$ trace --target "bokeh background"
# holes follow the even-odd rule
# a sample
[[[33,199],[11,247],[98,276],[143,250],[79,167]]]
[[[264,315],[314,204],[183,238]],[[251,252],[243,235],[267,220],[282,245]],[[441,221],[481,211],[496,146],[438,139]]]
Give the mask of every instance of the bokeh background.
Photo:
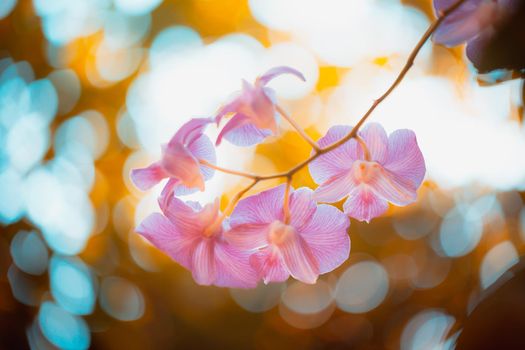
[[[133,229],[148,213],[158,210],[156,202],[161,186],[143,194],[129,182],[129,169],[147,164],[160,155],[160,146],[190,117],[211,116],[241,85],[241,79],[251,80],[270,67],[289,64],[305,73],[306,83],[284,76],[271,82],[284,107],[316,138],[334,124],[353,124],[393,80],[413,47],[434,17],[429,0],[46,0],[0,0],[0,348],[11,349],[293,349],[451,349],[475,310],[489,293],[496,293],[518,266],[525,247],[525,210],[523,206],[525,179],[525,137],[523,121],[522,82],[513,79],[496,85],[476,72],[465,59],[462,48],[448,49],[427,43],[404,82],[370,117],[391,131],[405,127],[415,130],[429,169],[417,203],[405,208],[390,208],[386,215],[367,224],[352,221],[349,233],[353,244],[349,261],[311,286],[292,280],[247,291],[196,286],[190,274],[137,235]],[[257,147],[238,149],[224,142],[217,151],[220,166],[266,174],[286,170],[309,155],[308,145],[283,122],[280,135]],[[186,198],[207,202],[220,195],[223,204],[246,183],[243,179],[217,173],[204,192]],[[294,186],[314,186],[306,170],[294,177]],[[268,181],[257,186],[258,191],[278,183]],[[510,298],[517,303],[523,293]]]

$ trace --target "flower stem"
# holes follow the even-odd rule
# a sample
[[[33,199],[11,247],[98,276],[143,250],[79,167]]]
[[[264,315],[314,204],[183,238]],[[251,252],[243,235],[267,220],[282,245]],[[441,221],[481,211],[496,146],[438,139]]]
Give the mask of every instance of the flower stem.
[[[288,224],[290,219],[290,212],[289,203],[290,191],[292,176],[288,176],[287,179],[285,190],[283,208],[284,224]]]
[[[321,149],[320,148],[318,144],[311,138],[307,135],[305,131],[290,115],[286,113],[283,108],[278,105],[276,105],[276,109],[281,116],[296,130],[307,143],[309,143],[312,148],[317,152]]]

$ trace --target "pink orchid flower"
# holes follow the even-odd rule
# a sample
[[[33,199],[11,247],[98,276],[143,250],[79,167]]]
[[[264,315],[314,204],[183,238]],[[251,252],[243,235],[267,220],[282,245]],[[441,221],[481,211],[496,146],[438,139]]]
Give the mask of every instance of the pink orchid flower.
[[[521,0],[467,0],[456,10],[449,15],[437,29],[433,36],[433,40],[438,43],[451,47],[467,42],[467,56],[476,66],[481,60],[481,56],[484,49],[496,31],[496,27],[502,23],[513,11],[519,4]],[[451,7],[458,0],[434,0],[434,7],[437,14]]]
[[[264,283],[285,281],[290,275],[299,280],[306,283],[315,283],[319,275],[333,270],[344,262],[348,258],[350,250],[350,241],[347,231],[350,223],[347,217],[335,207],[328,205],[317,205],[312,198],[313,193],[310,189],[302,188],[291,192],[289,199],[289,220],[284,219],[284,205],[285,184],[277,187],[244,199],[239,202],[230,219],[231,229],[225,234],[230,243],[242,250],[254,252],[249,261]]]
[[[252,288],[256,286],[257,282],[256,274],[249,264],[249,255],[233,246],[226,241],[223,233],[227,227],[227,222],[223,220],[219,212],[219,200],[201,207],[198,203],[192,202],[185,203],[176,197],[171,197],[163,208],[164,215],[157,213],[153,213],[144,220],[136,230],[154,245],[192,273],[194,280],[201,285],[215,285],[221,287],[244,288]]]
[[[158,183],[165,178],[169,179],[163,190],[161,197],[166,199],[173,193],[178,195],[191,193],[197,190],[204,190],[204,182],[213,176],[214,170],[208,167],[199,164],[199,159],[215,165],[216,160],[215,150],[213,144],[209,138],[203,134],[205,127],[214,121],[208,118],[195,118],[183,125],[172,138],[167,145],[163,145],[162,152],[162,159],[145,168],[137,169],[133,169],[131,173],[131,179],[138,188],[142,190],[147,190]]]
[[[352,139],[334,150],[319,157],[309,165],[309,170],[315,182],[320,185],[315,191],[315,199],[322,202],[336,202],[348,196],[343,207],[346,214],[361,221],[368,221],[384,213],[388,208],[388,202],[401,206],[414,202],[417,196],[416,192],[421,184],[425,174],[425,164],[414,133],[409,130],[397,130],[388,136],[382,126],[376,123],[370,123],[357,134],[366,146],[366,151],[356,139]],[[319,140],[319,146],[325,147],[339,140],[351,131],[351,126],[335,126],[330,128],[327,134]]]
[[[221,108],[216,117],[217,125],[227,115],[232,114],[232,118],[228,121],[219,134],[216,143],[218,146],[221,142],[223,137],[233,144],[240,146],[250,146],[259,143],[268,136],[272,135],[277,133],[277,124],[275,116],[276,112],[276,100],[274,91],[270,88],[266,86],[271,80],[280,75],[285,74],[292,74],[305,82],[305,78],[301,73],[293,68],[283,66],[271,69],[261,76],[257,78],[254,86],[243,80],[243,89],[235,99]]]

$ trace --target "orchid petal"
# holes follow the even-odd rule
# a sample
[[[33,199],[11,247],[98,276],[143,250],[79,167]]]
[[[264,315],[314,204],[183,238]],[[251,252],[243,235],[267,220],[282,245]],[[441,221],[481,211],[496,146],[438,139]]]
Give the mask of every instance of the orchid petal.
[[[332,203],[340,200],[347,196],[348,194],[356,185],[355,181],[350,170],[346,170],[341,172],[334,175],[334,176],[323,183],[315,190],[314,194],[314,198],[316,201]]]
[[[299,234],[295,233],[288,236],[286,240],[279,245],[279,251],[281,252],[284,263],[291,275],[295,278],[305,283],[312,284],[316,282],[319,274],[319,265],[315,257],[305,241]]]
[[[370,222],[370,220],[383,214],[388,208],[388,204],[386,200],[377,196],[369,186],[365,185],[361,185],[353,191],[343,205],[344,212],[348,215],[360,221]]]
[[[187,235],[200,236],[205,227],[199,220],[199,216],[200,210],[196,210],[176,197],[172,197],[166,202],[166,205],[161,208],[164,214],[175,226],[179,231]]]
[[[198,242],[193,252],[191,269],[193,277],[196,282],[201,285],[212,285],[216,278],[215,253],[215,244],[214,240],[210,239],[203,239]]]
[[[301,228],[299,232],[309,246],[319,265],[319,273],[325,273],[330,272],[342,264],[348,258],[350,251],[350,239],[347,233],[350,223],[348,217],[342,212],[334,206],[322,204],[318,207],[309,223]]]
[[[249,260],[251,265],[254,269],[259,277],[262,278],[264,283],[267,284],[271,282],[282,282],[287,280],[290,274],[283,266],[282,258],[280,256],[277,251],[273,250],[273,248],[268,248],[257,252],[251,255]]]
[[[388,156],[383,166],[384,168],[400,177],[410,180],[415,188],[419,187],[424,178],[426,170],[423,156],[419,148],[415,134],[413,131],[404,129],[405,130],[395,130],[389,137]]]
[[[179,180],[175,178],[170,178],[165,185],[158,200],[159,206],[161,209],[167,207],[168,203],[173,196],[174,192],[176,192],[178,186],[180,186],[180,180]]]
[[[146,218],[139,226],[136,231],[143,236],[155,246],[159,249],[167,254],[173,259],[186,268],[190,268],[191,264],[191,252],[195,244],[196,240],[194,236],[182,234],[181,232],[170,220],[159,213],[153,213]]]
[[[230,119],[222,129],[219,134],[216,141],[216,145],[218,146],[222,142],[222,138],[224,137],[234,130],[243,126],[249,123],[250,123],[250,119],[245,115],[238,113],[237,113]]]
[[[308,188],[299,188],[291,193],[289,201],[290,201],[289,207],[290,213],[290,225],[298,229],[310,221],[315,212],[317,207],[315,202],[313,199],[313,191]]]
[[[389,140],[387,135],[384,129],[380,124],[376,123],[368,123],[359,134],[363,139],[370,154],[372,160],[380,163],[384,162],[387,157],[388,153],[388,144]]]
[[[276,220],[283,220],[283,209],[285,185],[281,185],[265,191],[264,191],[252,196],[242,199],[237,205],[232,214],[230,223],[232,227],[235,227],[244,224],[269,224]]]
[[[352,139],[335,149],[327,153],[322,155],[310,163],[308,167],[313,180],[318,184],[323,183],[342,171],[350,169],[354,160],[360,159],[357,142],[353,139]],[[319,147],[326,147],[341,139],[349,133],[353,128],[349,126],[335,126],[330,128],[325,136],[318,140]]]
[[[257,274],[250,264],[249,261],[249,255],[227,244],[221,243],[217,243],[215,246],[216,270],[216,279],[214,285],[221,287],[240,288],[252,288],[256,287],[258,279]]]
[[[224,235],[227,241],[234,246],[242,250],[253,250],[258,249],[264,247],[268,245],[268,232],[270,224],[264,223],[252,223],[250,224],[246,223],[233,227],[228,231],[224,233]]]
[[[183,146],[180,144],[176,143],[165,147],[162,162],[163,168],[173,177],[177,178],[186,186],[192,188],[196,187],[202,191],[204,190],[204,178],[200,171],[199,163],[191,153]]]
[[[377,173],[377,175],[369,184],[373,189],[375,193],[392,203],[403,206],[413,202],[417,199],[417,188],[413,181],[395,174],[385,169],[381,169],[381,171]]]
[[[293,68],[285,66],[278,66],[280,67],[275,67],[269,70],[257,79],[256,84],[260,85],[264,85],[268,84],[271,80],[283,74],[290,74],[295,76],[303,81],[307,81],[306,80],[303,74],[297,70]]]
[[[438,43],[448,46],[456,46],[475,37],[483,29],[483,25],[477,15],[481,0],[471,0],[464,3],[447,17],[438,27],[433,35],[433,40]],[[444,1],[435,2],[435,7],[437,11],[447,10],[451,5],[445,8],[443,5]]]
[[[136,186],[140,189],[144,191],[149,189],[158,183],[163,179],[167,177],[168,175],[159,163],[154,163],[149,166],[145,168],[135,169],[132,170],[130,175],[131,179]]]
[[[257,128],[253,123],[249,122],[249,123],[243,125],[230,131],[230,132],[224,135],[224,138],[234,145],[242,147],[246,147],[261,143],[264,139],[272,134],[271,130],[261,129]]]
[[[182,126],[176,133],[173,137],[168,144],[168,148],[174,145],[172,144],[179,143],[186,146],[202,135],[207,125],[214,121],[210,118],[193,118]]]
[[[201,135],[188,145],[187,147],[189,151],[195,158],[199,160],[203,160],[211,164],[216,164],[216,155],[214,146],[210,139],[205,135]],[[214,174],[215,170],[209,167],[200,164],[200,170],[203,175],[204,180],[208,180],[212,178]]]

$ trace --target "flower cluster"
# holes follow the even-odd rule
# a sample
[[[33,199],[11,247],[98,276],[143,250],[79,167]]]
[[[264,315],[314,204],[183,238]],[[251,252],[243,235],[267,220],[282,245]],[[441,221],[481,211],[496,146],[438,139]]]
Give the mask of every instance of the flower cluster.
[[[388,208],[388,202],[401,206],[414,202],[417,190],[425,176],[425,164],[414,133],[409,130],[398,130],[388,135],[380,124],[370,123],[361,130],[347,126],[334,126],[317,142],[307,139],[313,146],[312,155],[306,162],[286,173],[268,176],[251,175],[218,167],[212,141],[204,134],[206,126],[215,123],[219,126],[223,119],[230,118],[223,127],[216,141],[217,146],[224,139],[238,146],[253,145],[278,132],[278,113],[290,122],[304,138],[309,138],[279,107],[275,94],[266,84],[281,74],[292,74],[303,80],[303,75],[294,69],[287,67],[277,67],[260,76],[253,85],[243,81],[243,88],[237,97],[220,109],[215,118],[192,119],[180,128],[169,142],[163,146],[162,159],[145,168],[132,170],[131,179],[141,189],[146,190],[164,179],[168,179],[159,199],[160,213],[152,213],[136,230],[153,244],[191,272],[197,284],[226,287],[253,288],[261,279],[264,283],[284,281],[291,276],[305,283],[315,283],[319,275],[334,270],[348,258],[350,251],[350,239],[347,233],[350,223],[349,217],[368,222],[373,218],[382,215]],[[199,203],[181,201],[180,196],[205,188],[205,181],[213,176],[215,170],[252,178],[252,184],[237,195],[221,213],[218,199],[203,206]],[[314,190],[306,188],[292,189],[289,183],[296,170],[306,165],[318,187]],[[243,199],[242,195],[262,180],[285,177],[286,183]],[[343,211],[328,203],[335,203],[345,198]]]

